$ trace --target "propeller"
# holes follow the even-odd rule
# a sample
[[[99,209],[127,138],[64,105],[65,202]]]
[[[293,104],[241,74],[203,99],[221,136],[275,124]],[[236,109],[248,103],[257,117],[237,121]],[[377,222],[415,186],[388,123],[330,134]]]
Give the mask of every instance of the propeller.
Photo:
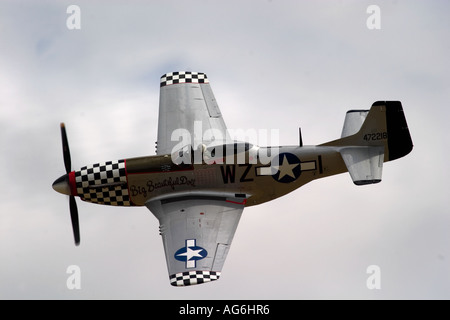
[[[78,211],[74,195],[69,195],[69,204],[71,220],[75,243],[77,247],[80,243],[80,235],[79,224]],[[61,131],[63,151],[63,155],[66,172],[68,175],[71,171],[71,159],[68,141],[64,122],[60,124]]]

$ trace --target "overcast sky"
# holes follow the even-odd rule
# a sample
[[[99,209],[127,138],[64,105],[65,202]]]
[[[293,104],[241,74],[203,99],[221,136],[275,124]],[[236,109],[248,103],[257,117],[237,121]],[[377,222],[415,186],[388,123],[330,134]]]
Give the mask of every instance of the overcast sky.
[[[413,299],[450,298],[450,233],[448,147],[450,111],[450,29],[448,1],[89,1],[29,1],[0,1],[0,299],[116,299],[299,299],[310,298]],[[185,288],[170,287],[157,219],[145,208],[116,208],[77,201],[80,218],[82,245],[74,247],[67,197],[53,191],[51,183],[64,173],[59,122],[66,122],[74,169],[97,162],[154,154],[157,129],[160,76],[167,72],[185,70],[206,72],[229,129],[279,129],[281,145],[298,144],[298,126],[302,127],[304,143],[312,145],[339,138],[347,109],[366,109],[376,100],[402,100],[415,149],[406,157],[384,165],[382,183],[357,188],[348,173],[312,182],[280,199],[245,209],[219,282]],[[81,268],[81,290],[68,290],[66,269],[73,264]],[[77,4],[81,10],[81,30],[67,29],[67,6]],[[381,267],[381,290],[369,290],[366,285],[368,266]],[[367,28],[367,8],[374,3],[381,9],[381,30]]]

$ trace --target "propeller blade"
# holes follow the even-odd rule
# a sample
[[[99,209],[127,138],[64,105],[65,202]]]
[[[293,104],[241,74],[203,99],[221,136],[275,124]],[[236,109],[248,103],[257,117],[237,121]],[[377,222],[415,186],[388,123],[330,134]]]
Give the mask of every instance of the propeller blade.
[[[79,224],[78,211],[76,201],[74,196],[70,194],[69,199],[69,204],[71,220],[74,237],[76,247],[80,244],[80,235]],[[60,124],[61,131],[63,151],[63,155],[66,172],[68,175],[71,171],[71,159],[68,141],[64,122]],[[58,182],[56,185],[61,184],[60,177],[54,184],[54,189],[55,187],[55,183]],[[67,175],[61,178],[67,179]],[[68,184],[68,181],[65,180],[65,183]]]
[[[64,164],[66,169],[66,173],[72,172],[71,171],[71,159],[68,141],[66,132],[65,125],[64,123],[61,123],[60,128],[61,126],[61,130],[62,140],[63,150]]]
[[[70,196],[70,212],[75,242],[75,245],[79,246],[80,242],[80,234],[79,225],[78,212],[75,198],[74,196]]]

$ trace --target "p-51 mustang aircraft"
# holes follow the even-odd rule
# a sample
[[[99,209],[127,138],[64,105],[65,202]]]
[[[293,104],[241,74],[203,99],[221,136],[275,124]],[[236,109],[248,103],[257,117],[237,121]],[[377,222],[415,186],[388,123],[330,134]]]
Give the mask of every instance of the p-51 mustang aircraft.
[[[79,170],[72,172],[69,148],[65,127],[61,124],[64,162],[67,174],[53,182],[53,189],[69,196],[72,225],[76,246],[80,243],[79,223],[75,195],[84,201],[111,206],[146,206],[159,221],[171,286],[186,286],[218,280],[244,208],[276,199],[314,180],[349,171],[353,183],[359,186],[381,182],[383,163],[405,156],[412,150],[413,146],[401,103],[397,101],[376,101],[369,110],[351,110],[347,112],[340,139],[315,146],[304,146],[300,135],[300,145],[265,147],[253,145],[246,142],[232,141],[205,74],[196,72],[173,72],[161,76],[157,151],[157,155],[99,163],[83,167]]]

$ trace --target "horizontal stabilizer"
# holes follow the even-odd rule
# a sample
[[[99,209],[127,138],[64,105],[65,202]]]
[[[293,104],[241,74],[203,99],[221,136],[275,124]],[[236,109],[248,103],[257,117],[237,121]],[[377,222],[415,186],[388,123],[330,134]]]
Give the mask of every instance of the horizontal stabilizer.
[[[366,146],[362,147],[350,147],[342,148],[340,151],[342,157],[353,181],[357,185],[363,185],[377,183],[381,181],[384,156],[384,146]]]

